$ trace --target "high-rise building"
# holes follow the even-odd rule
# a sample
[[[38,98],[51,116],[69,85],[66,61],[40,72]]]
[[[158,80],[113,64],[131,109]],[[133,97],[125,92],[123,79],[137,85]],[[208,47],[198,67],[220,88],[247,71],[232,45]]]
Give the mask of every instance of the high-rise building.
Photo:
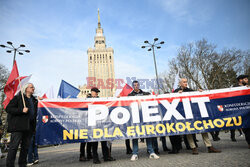
[[[114,52],[113,48],[109,47],[107,48],[106,44],[106,40],[104,34],[103,35],[103,30],[101,26],[99,10],[98,8],[98,26],[96,30],[96,34],[94,40],[94,48],[90,48],[87,50],[88,58],[88,77],[92,79],[94,78],[95,79],[94,86],[97,86],[100,90],[99,96],[102,97],[113,97],[115,93],[115,87],[110,84],[112,80],[112,84],[115,79],[114,66],[114,58],[113,56]],[[92,87],[93,85],[87,85],[88,87]],[[106,84],[109,83],[109,85]]]

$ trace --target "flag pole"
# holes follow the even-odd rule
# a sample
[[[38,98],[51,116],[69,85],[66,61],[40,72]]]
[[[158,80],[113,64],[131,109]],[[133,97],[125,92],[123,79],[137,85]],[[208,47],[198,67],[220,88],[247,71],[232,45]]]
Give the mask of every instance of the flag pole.
[[[23,103],[24,104],[24,108],[26,108],[26,104],[24,98],[23,92],[21,84],[20,77],[18,77],[20,89]]]

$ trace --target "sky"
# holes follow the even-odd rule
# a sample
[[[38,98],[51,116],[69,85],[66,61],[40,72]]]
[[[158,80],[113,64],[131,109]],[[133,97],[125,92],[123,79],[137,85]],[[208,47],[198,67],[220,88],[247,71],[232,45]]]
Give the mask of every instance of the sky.
[[[168,70],[168,62],[176,56],[181,45],[196,41],[205,38],[211,43],[216,44],[218,49],[231,48],[246,50],[250,50],[250,0],[244,0],[132,0],[21,0],[0,0],[0,44],[6,44],[7,41],[12,41],[16,47],[24,43],[31,53],[22,56],[18,55],[16,59],[20,75],[23,76],[32,74],[31,82],[34,83],[38,95],[45,93],[50,87],[54,87],[54,93],[57,94],[60,83],[62,79],[77,87],[86,83],[86,78],[88,74],[87,48],[94,48],[94,38],[98,20],[97,11],[99,7],[100,13],[101,25],[104,30],[107,47],[112,47],[114,50],[114,55],[115,77],[126,81],[126,77],[135,77],[141,79],[153,79],[155,75],[152,52],[141,48],[145,40],[152,42],[155,37],[165,42],[161,49],[155,51],[158,71],[160,73]],[[6,49],[0,47],[0,63],[11,71],[13,60],[13,54],[6,53]]]

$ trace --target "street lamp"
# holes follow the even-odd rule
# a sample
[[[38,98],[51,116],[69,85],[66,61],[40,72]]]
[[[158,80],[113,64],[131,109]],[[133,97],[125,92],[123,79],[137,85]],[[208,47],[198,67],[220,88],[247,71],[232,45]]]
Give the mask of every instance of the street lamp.
[[[20,54],[18,55],[23,55],[23,52],[30,53],[30,50],[26,50],[22,49],[19,48],[23,48],[26,46],[24,44],[20,44],[20,46],[16,48],[16,47],[13,46],[12,42],[8,41],[7,44],[11,46],[1,45],[0,46],[0,47],[7,48],[9,49],[5,52],[10,53],[13,51],[14,51],[13,66],[16,58],[16,53]]]
[[[156,75],[157,82],[158,88],[158,94],[160,94],[159,82],[157,69],[155,55],[155,47],[158,49],[162,48],[161,47],[160,45],[164,44],[164,41],[162,41],[158,43],[157,44],[158,38],[154,38],[154,42],[153,43],[149,43],[147,40],[143,42],[146,44],[149,44],[145,46],[140,47],[144,49],[145,48],[149,48],[148,51],[151,51],[152,49],[153,53],[154,63]]]

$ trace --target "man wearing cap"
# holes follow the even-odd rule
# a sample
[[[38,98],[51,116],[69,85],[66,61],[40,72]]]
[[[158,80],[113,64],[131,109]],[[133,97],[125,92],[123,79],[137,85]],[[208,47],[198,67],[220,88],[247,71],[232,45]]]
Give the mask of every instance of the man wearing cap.
[[[108,149],[107,141],[101,141],[102,150],[103,156],[104,161],[114,161],[116,160],[112,157],[111,156],[111,152],[109,148]],[[92,142],[91,147],[92,147],[93,159],[93,163],[98,164],[102,163],[101,162],[99,159],[98,153],[97,152],[98,146],[98,142]],[[98,93],[101,91],[98,88],[94,87],[91,90],[91,95],[87,97],[92,98],[99,98]]]
[[[241,75],[237,77],[238,83],[239,84],[235,85],[235,87],[240,86],[247,86],[248,88],[248,77],[250,76],[246,75]],[[250,128],[244,128],[242,129],[245,134],[245,137],[248,144],[248,149],[250,149]]]
[[[239,84],[235,86],[248,86],[248,77],[250,76],[246,75],[241,75],[237,77],[238,83]]]

